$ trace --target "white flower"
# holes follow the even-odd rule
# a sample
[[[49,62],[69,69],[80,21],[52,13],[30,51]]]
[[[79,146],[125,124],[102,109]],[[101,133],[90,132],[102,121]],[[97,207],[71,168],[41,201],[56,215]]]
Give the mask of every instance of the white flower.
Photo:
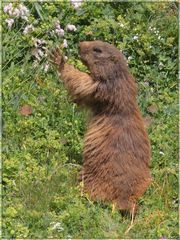
[[[164,65],[161,61],[159,64],[159,67],[163,67]]]
[[[64,30],[62,29],[55,29],[56,34],[61,37],[65,36],[64,35]]]
[[[55,23],[55,32],[58,36],[63,37],[64,35],[64,30],[61,28],[59,20],[58,19]]]
[[[35,48],[36,47],[38,47],[37,39],[33,38],[32,37]]]
[[[70,1],[74,8],[77,9],[81,6],[82,2],[82,0],[72,0]]]
[[[149,82],[144,82],[144,86],[150,87],[149,86]]]
[[[22,4],[20,4],[19,7],[19,11],[20,11],[22,16],[26,16],[29,15],[29,11],[27,7]]]
[[[14,22],[14,19],[7,19],[5,21],[8,25],[8,27],[10,30]]]
[[[34,31],[34,28],[32,24],[28,25],[27,25],[24,30],[23,33],[24,34],[26,35],[27,34],[30,32]]]
[[[39,62],[41,59],[39,55],[39,50],[36,48],[35,47],[32,51],[32,55],[35,56],[35,57]]]
[[[131,61],[133,59],[132,56],[130,56],[126,59],[129,61]]]
[[[38,50],[38,55],[41,57],[45,56],[44,55],[43,51],[39,49]]]
[[[46,52],[47,51],[47,47],[43,46],[42,45],[42,50],[43,48]]]
[[[126,26],[122,23],[118,24],[120,25],[120,27],[124,28]]]
[[[41,45],[46,44],[46,41],[42,39],[33,38],[35,48],[36,47],[37,47]]]
[[[158,153],[161,155],[165,155],[165,153],[161,151]]]
[[[60,222],[54,223],[54,222],[50,224],[52,225],[53,224],[52,228],[50,229],[54,230],[63,231],[64,229],[61,225],[61,223]]]
[[[133,40],[137,40],[138,39],[138,35],[135,35],[133,38]]]
[[[21,13],[19,9],[17,8],[16,7],[12,13],[12,15],[18,18],[20,17]]]
[[[22,18],[20,19],[22,19],[28,22],[28,17],[24,15],[20,17]]]
[[[66,56],[64,56],[65,61],[69,60],[68,59],[68,57]]]
[[[65,38],[63,42],[63,47],[66,48],[68,47],[67,40]]]
[[[61,29],[60,23],[58,19],[55,23],[55,27],[58,29]]]
[[[41,44],[46,44],[46,41],[42,39],[37,39],[38,44],[43,45]]]
[[[10,16],[12,13],[13,7],[12,3],[8,3],[10,4],[5,5],[3,11],[4,9],[4,12],[9,14]]]
[[[35,60],[33,64],[33,67],[36,68],[39,64],[37,60]]]
[[[67,235],[68,240],[71,240],[72,238],[72,236],[71,235]]]
[[[45,74],[47,72],[49,68],[49,64],[46,63],[44,67]]]
[[[43,60],[42,59],[42,58],[47,57],[47,53],[45,52],[40,45],[34,44],[36,47],[36,48],[33,48],[32,51],[32,55],[36,57],[35,58],[39,61]],[[45,67],[46,66],[42,66],[42,69],[46,68]],[[41,48],[37,48],[39,47],[41,47]],[[35,40],[34,41],[36,44]],[[43,39],[42,42],[44,41]],[[47,65],[46,67],[47,70]]]
[[[76,31],[78,29],[74,26],[76,25],[68,24],[66,27],[67,30],[70,31]]]
[[[54,35],[55,33],[55,31],[53,30],[49,32],[51,33],[49,34]]]

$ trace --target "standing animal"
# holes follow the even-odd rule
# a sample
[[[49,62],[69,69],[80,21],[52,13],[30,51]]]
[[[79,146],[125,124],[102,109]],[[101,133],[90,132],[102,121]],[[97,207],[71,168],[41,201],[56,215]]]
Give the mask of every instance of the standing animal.
[[[101,41],[87,41],[79,43],[79,52],[82,62],[88,67],[90,74],[82,72],[76,69],[71,65],[65,63],[64,59],[59,50],[54,53],[53,60],[68,91],[77,104],[84,105],[90,109],[92,114],[85,137],[83,156],[83,167],[81,172],[81,176],[84,183],[84,191],[87,192],[92,200],[100,200],[113,203],[118,209],[133,212],[135,208],[137,200],[142,196],[151,182],[151,178],[149,166],[150,162],[150,143],[144,126],[142,117],[136,100],[137,90],[135,81],[129,70],[124,56],[115,46]]]

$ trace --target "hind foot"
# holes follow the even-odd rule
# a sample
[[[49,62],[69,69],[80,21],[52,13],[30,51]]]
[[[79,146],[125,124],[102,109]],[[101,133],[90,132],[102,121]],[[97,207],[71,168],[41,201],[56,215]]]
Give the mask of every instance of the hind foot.
[[[128,233],[132,228],[134,225],[134,221],[135,215],[137,210],[136,203],[134,203],[131,210],[130,209],[131,219],[131,223],[127,230],[125,231],[125,235],[128,234]]]

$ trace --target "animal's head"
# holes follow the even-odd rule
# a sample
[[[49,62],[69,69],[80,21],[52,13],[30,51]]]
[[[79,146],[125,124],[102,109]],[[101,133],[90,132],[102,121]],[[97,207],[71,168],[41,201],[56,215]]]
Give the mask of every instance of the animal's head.
[[[104,80],[110,78],[108,77],[115,78],[116,78],[119,73],[127,70],[127,64],[124,55],[114,46],[108,43],[100,41],[83,41],[85,42],[80,42],[79,47],[79,53],[82,61],[89,69],[94,76],[99,79]]]
[[[91,73],[92,78],[96,81],[101,82],[98,86],[97,96],[105,102],[106,99],[112,106],[116,106],[117,108],[130,109],[134,106],[133,102],[135,102],[136,94],[136,85],[134,80],[128,69],[127,62],[123,54],[114,46],[108,43],[100,41],[86,41],[84,42],[80,42],[79,47],[79,53],[82,61],[89,69]],[[128,104],[131,107],[127,108]]]

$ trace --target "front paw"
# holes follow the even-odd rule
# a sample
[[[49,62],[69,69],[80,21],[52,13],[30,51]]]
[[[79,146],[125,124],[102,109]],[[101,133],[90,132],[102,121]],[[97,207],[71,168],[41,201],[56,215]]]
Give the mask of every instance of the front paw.
[[[59,48],[54,49],[51,53],[50,58],[50,60],[58,69],[59,70],[61,71],[64,66],[65,61],[64,57],[61,52]]]

